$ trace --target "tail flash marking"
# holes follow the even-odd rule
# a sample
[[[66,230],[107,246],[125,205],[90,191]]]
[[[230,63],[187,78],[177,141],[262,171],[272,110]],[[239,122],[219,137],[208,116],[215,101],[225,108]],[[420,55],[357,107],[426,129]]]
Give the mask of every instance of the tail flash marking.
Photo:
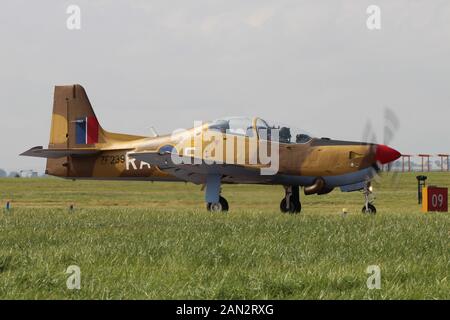
[[[76,123],[76,144],[93,144],[98,143],[99,129],[99,124],[95,116],[87,116],[89,117],[79,118],[75,121]]]

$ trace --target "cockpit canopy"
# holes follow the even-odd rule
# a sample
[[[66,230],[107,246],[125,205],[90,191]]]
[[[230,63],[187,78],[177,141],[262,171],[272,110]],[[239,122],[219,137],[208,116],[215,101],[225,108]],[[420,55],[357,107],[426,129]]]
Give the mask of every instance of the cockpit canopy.
[[[279,141],[282,143],[308,143],[312,138],[306,132],[293,128],[287,126],[275,125],[270,126],[266,121],[260,118],[236,117],[228,117],[224,118],[218,119],[208,123],[209,130],[216,130],[224,133],[243,136],[254,137],[256,133],[259,139],[270,140],[274,129],[278,130]]]

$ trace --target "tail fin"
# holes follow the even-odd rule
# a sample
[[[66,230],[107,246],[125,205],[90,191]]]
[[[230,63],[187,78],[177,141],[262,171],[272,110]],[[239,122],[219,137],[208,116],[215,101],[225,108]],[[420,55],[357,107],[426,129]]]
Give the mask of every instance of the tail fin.
[[[133,144],[131,142],[147,138],[146,137],[108,132],[101,127],[93,110],[85,91],[83,87],[79,85],[71,85],[67,86],[55,86],[54,99],[50,138],[48,149],[45,149],[41,146],[32,148],[22,153],[23,156],[42,157],[47,159],[46,173],[52,175],[64,177],[75,176],[89,177],[92,176],[92,169],[100,153],[104,151],[132,149]]]
[[[103,149],[123,148],[130,141],[145,138],[140,136],[112,133],[105,131],[100,125],[84,89],[81,85],[69,85],[65,86],[55,86],[53,110],[51,125],[50,139],[48,149],[33,148],[22,155],[38,156],[47,158],[46,173],[52,175],[64,177],[75,176],[91,176],[96,159],[96,155]],[[77,158],[81,155],[93,156],[86,158]]]
[[[95,148],[96,143],[105,143],[104,131],[99,124],[85,91],[83,87],[79,85],[71,85],[67,86],[55,86],[54,99],[49,148],[64,148],[68,149],[77,148]]]
[[[129,141],[139,139],[144,137],[131,135],[111,133],[104,130],[100,125],[85,91],[81,85],[75,85],[55,86],[52,119],[49,145],[49,149],[75,149],[79,148],[88,149],[94,149],[118,142]]]

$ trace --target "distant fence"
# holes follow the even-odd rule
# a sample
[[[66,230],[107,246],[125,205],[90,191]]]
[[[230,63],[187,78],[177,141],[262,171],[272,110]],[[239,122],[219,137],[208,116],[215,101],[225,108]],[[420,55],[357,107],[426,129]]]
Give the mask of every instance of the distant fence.
[[[450,167],[450,159],[449,154],[435,154],[437,155],[429,154],[402,154],[401,158],[388,165],[384,165],[381,169],[382,171],[411,172],[429,172],[433,171],[448,172]]]

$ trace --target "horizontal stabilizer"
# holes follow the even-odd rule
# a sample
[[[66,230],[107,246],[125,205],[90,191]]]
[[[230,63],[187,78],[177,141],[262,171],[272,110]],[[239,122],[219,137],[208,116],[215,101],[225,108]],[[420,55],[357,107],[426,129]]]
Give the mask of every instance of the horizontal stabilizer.
[[[59,158],[69,156],[86,156],[98,154],[101,151],[94,149],[45,149],[41,146],[37,146],[30,149],[19,155],[24,156],[38,157],[47,158]]]

